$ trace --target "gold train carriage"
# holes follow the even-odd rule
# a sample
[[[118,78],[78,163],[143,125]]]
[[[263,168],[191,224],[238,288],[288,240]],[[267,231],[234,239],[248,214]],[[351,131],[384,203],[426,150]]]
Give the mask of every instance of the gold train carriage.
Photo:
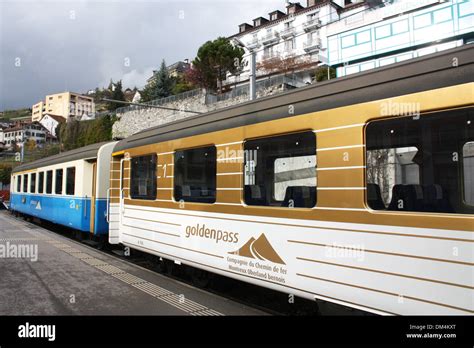
[[[109,241],[157,255],[165,259],[310,299],[321,299],[381,314],[473,314],[473,300],[474,165],[473,63],[474,46],[460,48],[285,93],[143,131],[118,143],[114,148],[111,176]]]

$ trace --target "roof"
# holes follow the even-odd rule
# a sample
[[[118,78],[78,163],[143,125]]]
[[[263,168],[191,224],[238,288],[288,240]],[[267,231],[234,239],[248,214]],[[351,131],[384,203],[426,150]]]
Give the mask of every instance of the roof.
[[[277,19],[273,20],[269,20],[266,22],[258,26],[252,26],[246,23],[239,25],[247,24],[250,28],[242,32],[232,35],[228,37],[229,39],[243,35],[260,29],[269,26],[271,26],[277,23],[282,22],[295,15],[299,15],[316,9],[322,7],[326,5],[333,5],[337,6],[331,0],[326,0],[322,2],[309,7],[303,7],[293,14],[285,14]],[[270,14],[278,12],[284,13],[278,10],[276,10],[269,13]],[[293,5],[288,5],[291,6]]]
[[[266,97],[183,119],[148,129],[137,133],[115,144],[114,152],[128,149],[134,147],[246,125],[288,117],[288,105],[293,105],[296,112],[294,116],[319,111],[413,93],[465,83],[472,82],[474,74],[474,45],[464,45],[464,46],[356,74],[296,89],[276,95]],[[454,56],[458,58],[459,66],[453,69],[451,62]]]
[[[52,118],[58,122],[61,123],[66,121],[64,117],[57,115],[55,115],[47,113],[43,116],[42,120],[45,116],[48,116]]]
[[[12,172],[15,173],[27,170],[35,169],[35,168],[48,166],[64,162],[69,161],[84,159],[96,158],[99,150],[102,146],[111,142],[101,142],[76,149],[45,158],[24,164],[14,168]]]

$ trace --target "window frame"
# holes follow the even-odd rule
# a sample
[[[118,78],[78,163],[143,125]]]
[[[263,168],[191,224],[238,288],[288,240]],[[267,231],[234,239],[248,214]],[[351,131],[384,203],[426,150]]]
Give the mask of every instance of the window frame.
[[[65,195],[72,196],[76,195],[75,194],[76,184],[76,167],[74,166],[70,167],[67,167],[66,169],[65,184]],[[72,193],[68,193],[69,185],[69,174],[72,169],[74,172],[73,180],[72,185]]]
[[[279,209],[296,209],[308,211],[312,210],[318,206],[317,189],[318,191],[317,168],[317,135],[313,129],[305,129],[303,130],[299,130],[286,133],[274,134],[253,138],[244,139],[242,143],[242,148],[244,152],[244,157],[242,165],[242,186],[243,188],[241,198],[241,204],[247,208],[252,208]],[[245,168],[246,162],[245,158],[247,151],[246,144],[251,141],[255,141],[267,139],[274,138],[289,136],[295,134],[303,134],[305,133],[311,133],[314,137],[314,155],[316,158],[314,170],[315,174],[314,178],[316,183],[315,188],[315,204],[311,207],[288,207],[284,206],[268,205],[248,204],[246,199],[245,190]],[[273,187],[276,185],[273,179],[270,186]],[[311,155],[300,155],[294,157],[305,157]],[[272,162],[275,163],[278,158],[277,158]],[[274,197],[274,191],[272,195]],[[282,158],[287,158],[285,157],[279,157]]]
[[[33,194],[35,194],[37,189],[37,173],[30,173],[29,184],[29,192]],[[33,179],[34,177],[34,181]]]
[[[155,201],[158,197],[157,191],[158,191],[157,169],[158,163],[158,157],[157,153],[148,153],[144,154],[135,156],[129,158],[130,165],[130,169],[129,188],[128,193],[129,191],[129,198],[135,200],[142,200]],[[153,167],[154,172],[152,186],[154,192],[154,196],[148,196],[134,195],[133,190],[134,175],[133,164],[133,160],[139,158],[146,157],[151,156],[154,158],[154,169]]]
[[[194,147],[174,150],[173,157],[174,172],[173,189],[173,201],[178,203],[182,201],[186,202],[187,204],[191,203],[212,205],[217,203],[217,194],[218,190],[217,183],[217,162],[218,164],[217,146],[214,144],[207,144]],[[214,188],[210,187],[214,192],[214,197],[211,197],[210,201],[207,199],[201,199],[203,200],[196,199],[186,200],[182,194],[180,198],[177,198],[177,192],[176,188],[177,186],[178,169],[179,167],[177,159],[177,155],[182,152],[197,150],[210,149],[214,150],[214,161],[215,165],[214,170]],[[192,186],[186,184],[183,179],[182,186]]]
[[[54,170],[50,169],[52,170],[48,170],[44,173],[46,173],[45,178],[45,194],[51,195],[53,194],[54,182]],[[47,185],[50,184],[50,186]],[[48,189],[49,187],[49,191]]]
[[[38,177],[37,190],[38,194],[43,194],[44,192],[44,186],[45,172],[43,171],[39,172],[38,173]]]
[[[365,191],[364,204],[368,211],[377,214],[382,214],[425,215],[434,216],[438,215],[445,216],[449,215],[459,217],[465,217],[470,215],[474,215],[474,206],[465,202],[465,195],[464,184],[465,180],[464,173],[463,146],[470,142],[474,142],[474,139],[466,142],[459,142],[462,146],[457,146],[459,158],[456,173],[457,177],[458,195],[458,205],[467,209],[468,211],[464,212],[456,209],[455,205],[452,206],[452,211],[435,211],[413,210],[402,210],[376,209],[372,208],[369,204],[367,188],[369,184],[367,174],[368,167],[367,158],[367,151],[372,151],[373,149],[369,150],[367,142],[367,130],[370,124],[385,121],[392,121],[398,119],[406,119],[411,118],[414,116],[398,115],[390,115],[392,116],[379,117],[367,120],[364,129],[364,142],[365,146],[364,153],[364,163],[365,167],[364,174],[364,178],[366,187]],[[435,117],[439,115],[451,112],[464,111],[470,114],[473,107],[468,107],[457,109],[449,108],[428,112],[424,112],[420,114],[421,119],[434,115]],[[421,164],[419,170],[420,177],[425,169]],[[417,147],[417,144],[410,144],[406,146],[412,146]],[[424,186],[422,181],[419,185]],[[450,191],[447,195],[451,195]],[[393,185],[391,189],[393,190]]]
[[[62,168],[56,168],[54,172],[54,194],[59,195],[63,195],[64,190],[63,185],[64,187],[64,169]],[[58,184],[58,174],[61,173],[61,186],[59,188]],[[58,187],[60,190],[58,193]]]
[[[22,192],[24,193],[28,193],[29,186],[29,182],[28,178],[29,174],[23,174],[23,183]]]

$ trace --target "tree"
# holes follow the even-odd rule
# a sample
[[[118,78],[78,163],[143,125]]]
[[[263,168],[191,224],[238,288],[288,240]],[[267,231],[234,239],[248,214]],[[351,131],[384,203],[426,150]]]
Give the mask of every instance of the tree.
[[[157,72],[155,72],[152,78],[149,82],[145,87],[141,93],[141,101],[150,101],[158,99],[167,97],[171,95],[174,83],[173,79],[169,75],[168,70],[164,59],[162,61],[160,68]]]
[[[192,70],[188,76],[192,79],[191,82],[204,88],[214,91],[218,90],[222,85],[222,81],[225,80],[227,73],[234,74],[244,66],[242,60],[244,52],[242,48],[232,45],[228,39],[223,37],[220,37],[213,41],[208,41],[199,48],[197,55],[193,62]]]
[[[257,70],[262,70],[268,74],[286,74],[293,73],[297,71],[306,70],[314,66],[318,63],[313,61],[308,57],[298,57],[291,55],[283,58],[279,56],[274,57],[264,60],[257,64]]]
[[[10,182],[11,175],[12,169],[11,165],[4,164],[0,164],[0,182],[1,182],[5,185],[9,184]]]
[[[314,73],[314,79],[318,82],[324,81],[328,80],[328,67],[324,66],[317,68]],[[331,79],[336,78],[336,71],[334,68],[330,67],[329,68],[330,77]]]
[[[124,93],[123,93],[121,80],[120,79],[117,83],[113,83],[111,80],[111,85],[108,86],[111,91],[110,95],[110,99],[120,101],[125,101]],[[109,102],[108,105],[108,110],[110,111],[114,111],[118,108],[124,106],[124,104],[115,102]]]

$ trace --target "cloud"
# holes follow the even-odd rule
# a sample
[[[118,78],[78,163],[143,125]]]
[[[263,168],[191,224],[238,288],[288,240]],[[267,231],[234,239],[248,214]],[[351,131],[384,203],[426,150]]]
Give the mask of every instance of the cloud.
[[[193,59],[198,49],[205,41],[236,33],[238,24],[250,21],[275,9],[283,9],[284,0],[243,0],[236,2],[225,0],[186,0],[170,1],[156,0],[44,1],[0,0],[0,110],[21,107],[29,107],[49,94],[67,90],[81,92],[108,85],[108,81],[122,79],[125,87],[141,87],[154,69],[158,68],[163,58],[169,65],[179,60]],[[17,57],[22,61],[20,66],[15,65]]]

